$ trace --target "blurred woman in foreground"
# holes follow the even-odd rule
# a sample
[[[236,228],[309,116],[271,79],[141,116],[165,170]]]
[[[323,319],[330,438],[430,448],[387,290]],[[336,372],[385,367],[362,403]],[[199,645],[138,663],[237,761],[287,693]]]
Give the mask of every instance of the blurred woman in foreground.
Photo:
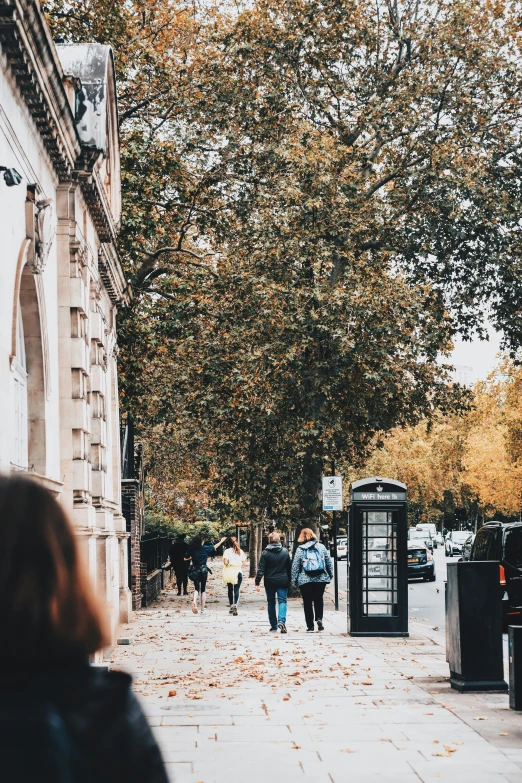
[[[105,623],[81,564],[72,527],[60,505],[46,489],[23,477],[0,477],[0,745],[3,772],[6,781],[50,783],[124,783],[167,783],[167,777],[159,750],[141,708],[131,690],[131,677],[121,672],[105,672],[89,665],[89,657],[108,643]]]

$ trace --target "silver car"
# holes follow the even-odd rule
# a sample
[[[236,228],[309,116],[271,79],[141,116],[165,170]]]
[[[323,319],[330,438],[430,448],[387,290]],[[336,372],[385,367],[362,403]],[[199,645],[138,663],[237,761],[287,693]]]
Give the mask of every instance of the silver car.
[[[464,544],[470,536],[470,531],[452,531],[447,535],[445,545],[445,553],[447,557],[452,557],[457,554],[462,555],[463,546]]]

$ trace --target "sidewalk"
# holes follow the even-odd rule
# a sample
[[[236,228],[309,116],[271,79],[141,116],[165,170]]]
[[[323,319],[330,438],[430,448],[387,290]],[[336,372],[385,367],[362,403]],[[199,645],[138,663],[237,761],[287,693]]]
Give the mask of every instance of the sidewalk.
[[[344,612],[334,612],[330,599],[323,633],[306,634],[300,600],[289,601],[288,635],[269,633],[264,593],[256,594],[252,580],[245,579],[238,617],[230,616],[218,565],[209,588],[208,608],[204,615],[192,615],[189,598],[178,598],[174,591],[165,592],[154,607],[137,613],[135,622],[123,629],[120,635],[129,637],[130,645],[115,648],[110,668],[121,668],[135,675],[135,685],[162,748],[171,779],[179,783],[355,783],[393,781],[399,783],[471,781],[475,783],[522,783],[522,715],[509,710],[506,694],[460,695],[450,689],[442,635],[413,624],[410,639],[353,639],[347,636]]]

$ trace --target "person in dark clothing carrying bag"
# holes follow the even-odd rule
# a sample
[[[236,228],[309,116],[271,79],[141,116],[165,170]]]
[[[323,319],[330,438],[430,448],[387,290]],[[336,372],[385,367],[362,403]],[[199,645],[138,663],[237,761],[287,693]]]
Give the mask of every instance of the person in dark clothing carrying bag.
[[[185,559],[187,548],[187,544],[185,540],[185,534],[183,533],[178,535],[176,541],[171,544],[169,551],[170,567],[174,569],[178,596],[182,595],[182,590],[184,595],[188,595],[188,563]]]
[[[278,627],[281,633],[287,633],[286,622],[288,589],[290,584],[291,568],[291,562],[288,550],[281,545],[279,533],[272,531],[269,536],[269,542],[266,549],[262,552],[257,571],[255,582],[258,591],[260,591],[260,582],[264,577],[264,582],[270,626],[270,631],[277,631]],[[276,615],[276,596],[278,604],[278,612]]]
[[[109,643],[103,615],[81,563],[75,533],[62,507],[47,489],[24,477],[0,477],[0,625],[2,636],[0,655],[0,778],[7,783],[155,783],[169,783],[159,749],[143,712],[131,689],[131,677],[123,672],[98,670],[89,664],[89,657]]]
[[[333,568],[331,558],[326,548],[322,543],[318,542],[315,533],[310,528],[305,528],[301,531],[298,541],[299,545],[295,553],[291,573],[291,583],[299,587],[302,596],[306,623],[308,632],[314,632],[314,609],[315,611],[315,619],[319,632],[324,630],[323,618],[324,600],[324,593],[326,586],[333,578]]]

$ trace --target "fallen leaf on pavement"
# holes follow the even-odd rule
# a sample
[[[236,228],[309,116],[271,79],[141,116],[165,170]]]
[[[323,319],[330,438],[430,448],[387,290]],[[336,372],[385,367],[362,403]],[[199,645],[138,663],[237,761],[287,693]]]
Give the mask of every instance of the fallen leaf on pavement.
[[[177,695],[177,691],[175,690],[170,690],[168,694],[169,697],[175,697]]]

